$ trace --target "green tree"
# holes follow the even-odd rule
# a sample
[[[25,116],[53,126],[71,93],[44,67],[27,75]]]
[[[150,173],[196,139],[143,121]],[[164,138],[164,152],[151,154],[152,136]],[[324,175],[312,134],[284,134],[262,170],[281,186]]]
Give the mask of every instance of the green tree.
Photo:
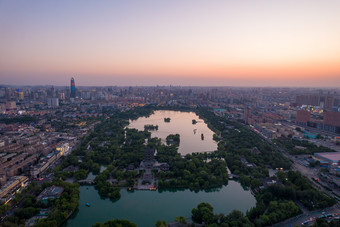
[[[167,223],[166,222],[162,220],[158,220],[155,225],[157,227],[167,227]]]
[[[186,224],[187,223],[186,218],[182,216],[179,216],[175,218],[175,222],[178,222],[182,224]]]
[[[112,219],[112,220],[107,221],[103,224],[101,223],[97,223],[92,226],[94,227],[137,227],[137,225],[136,224],[131,222],[127,220]]]
[[[261,181],[258,179],[253,179],[251,182],[251,186],[252,188],[256,188],[262,185]]]
[[[197,207],[197,208],[192,209],[192,220],[197,223],[201,223],[203,222],[207,224],[211,223],[213,220],[214,215],[213,212],[213,207],[208,203],[200,203]]]
[[[87,174],[85,170],[81,169],[81,170],[76,171],[74,175],[74,176],[77,180],[81,180],[86,178]]]

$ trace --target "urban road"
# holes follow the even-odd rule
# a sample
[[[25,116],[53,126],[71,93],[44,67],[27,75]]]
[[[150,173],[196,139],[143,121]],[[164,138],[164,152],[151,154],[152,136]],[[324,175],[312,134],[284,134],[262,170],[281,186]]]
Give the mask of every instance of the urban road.
[[[300,161],[294,156],[289,154],[281,148],[274,144],[273,144],[279,151],[293,162],[292,169],[296,171],[299,171],[302,175],[306,177],[311,181],[315,188],[324,192],[329,195],[329,196],[334,197],[334,194],[338,196],[340,195],[340,191],[338,189],[334,188],[332,192],[323,187],[328,187],[326,184],[321,181],[317,183],[313,179],[319,178],[317,169],[312,169],[301,164],[300,165]]]
[[[304,208],[302,204],[296,203],[303,212],[303,214],[297,216],[279,223],[273,226],[293,226],[300,225],[309,220],[311,221],[308,223],[313,223],[313,219],[319,218],[323,215],[332,214],[333,217],[329,218],[338,218],[340,211],[340,206],[339,202],[332,207],[327,208],[315,211],[309,211],[305,208]],[[314,187],[332,197],[335,197],[330,191],[325,189],[322,185],[315,182],[312,178],[318,178],[318,173],[315,169],[311,170],[311,169],[300,164],[298,159],[293,156],[289,154],[281,148],[273,144],[279,151],[293,162],[292,169],[299,172],[306,177],[313,183]],[[333,193],[339,195],[339,191],[334,188]]]
[[[331,207],[315,211],[309,211],[305,209],[302,209],[304,213],[295,217],[291,218],[279,223],[273,225],[274,227],[289,226],[301,226],[303,222],[307,224],[305,225],[311,225],[314,221],[314,219],[330,214],[333,216],[328,218],[328,220],[334,219],[338,219],[339,217],[340,205],[338,204],[335,205]]]
[[[331,207],[314,211],[308,211],[302,204],[296,203],[303,212],[304,213],[297,216],[276,224],[272,226],[300,226],[303,222],[307,225],[312,224],[314,219],[321,217],[324,215],[330,215],[329,219],[338,219],[340,212],[340,204],[338,201],[337,204]],[[282,148],[273,143],[270,139],[266,138],[260,133],[263,139],[270,143],[276,148],[285,156],[293,162],[292,169],[299,172],[306,177],[311,181],[314,187],[332,197],[336,195],[340,196],[340,192],[338,189],[334,189],[333,192],[334,194],[328,190],[325,189],[322,185],[322,183],[316,183],[312,178],[318,178],[318,173],[316,169],[311,170],[311,169],[300,164],[299,160],[293,156],[289,154]],[[307,223],[306,221],[311,221]]]

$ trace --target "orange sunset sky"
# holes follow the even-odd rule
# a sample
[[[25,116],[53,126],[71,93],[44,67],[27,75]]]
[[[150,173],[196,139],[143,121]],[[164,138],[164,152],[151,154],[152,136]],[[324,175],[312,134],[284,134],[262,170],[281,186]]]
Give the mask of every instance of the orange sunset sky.
[[[270,0],[210,1],[193,0],[153,1],[132,0],[128,1],[48,1],[15,1],[5,0],[0,2],[0,84],[25,85],[68,85],[70,77],[75,77],[77,85],[118,85],[145,86],[152,85],[215,86],[311,86],[340,87],[340,0],[298,0],[274,1]]]

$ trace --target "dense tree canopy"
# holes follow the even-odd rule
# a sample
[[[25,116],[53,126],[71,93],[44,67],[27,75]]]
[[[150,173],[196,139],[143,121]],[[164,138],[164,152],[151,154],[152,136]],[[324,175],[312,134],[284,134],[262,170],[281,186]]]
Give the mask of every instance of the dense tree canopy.
[[[97,223],[92,226],[94,227],[137,227],[137,225],[127,220],[122,220],[114,219],[112,220],[107,221],[103,224],[104,223]]]
[[[188,188],[196,190],[219,187],[228,183],[227,166],[233,174],[238,175],[241,184],[252,189],[256,196],[257,204],[245,214],[236,210],[227,215],[221,214],[214,214],[212,206],[206,203],[200,204],[192,210],[192,221],[199,223],[203,222],[212,226],[264,226],[273,224],[296,215],[301,212],[294,202],[298,201],[309,209],[317,209],[326,207],[334,204],[334,200],[313,188],[308,181],[297,172],[292,171],[284,172],[279,172],[273,177],[278,183],[266,187],[262,186],[262,180],[269,177],[269,168],[281,168],[289,171],[292,162],[282,155],[277,149],[241,123],[217,116],[207,108],[189,109],[198,113],[206,122],[209,128],[215,132],[215,139],[218,143],[218,150],[208,153],[195,153],[182,156],[178,153],[178,146],[162,144],[159,138],[151,138],[150,132],[127,128],[130,119],[136,119],[140,116],[149,116],[156,107],[145,107],[124,112],[108,111],[110,117],[95,127],[94,132],[84,138],[79,147],[70,155],[63,162],[56,172],[56,176],[61,178],[74,177],[78,179],[84,179],[89,171],[99,175],[95,179],[97,190],[101,196],[116,199],[120,197],[119,186],[133,186],[142,173],[127,169],[128,166],[138,167],[144,156],[145,147],[151,147],[157,150],[156,161],[165,162],[170,166],[169,171],[163,172],[153,172],[158,179],[158,186],[162,191],[171,188]],[[73,172],[62,172],[61,170],[71,165],[75,166],[80,169]],[[105,165],[107,169],[100,173],[100,165]],[[172,135],[168,140],[177,141],[176,135]],[[166,225],[166,222],[158,221],[156,226]],[[82,156],[82,162],[77,161]],[[185,220],[178,218],[178,222]],[[29,199],[25,203],[30,204]],[[97,225],[102,226],[106,223]]]

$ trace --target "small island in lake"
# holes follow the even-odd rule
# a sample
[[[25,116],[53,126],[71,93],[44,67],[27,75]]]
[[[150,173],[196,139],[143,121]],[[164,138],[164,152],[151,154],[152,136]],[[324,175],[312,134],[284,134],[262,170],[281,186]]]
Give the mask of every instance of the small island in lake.
[[[158,130],[158,125],[147,124],[149,125],[144,125],[144,129],[147,130]]]
[[[172,118],[164,118],[164,122],[169,123],[171,119]]]
[[[178,134],[171,134],[166,137],[166,141],[167,145],[170,145],[179,146],[180,142],[180,135]]]

